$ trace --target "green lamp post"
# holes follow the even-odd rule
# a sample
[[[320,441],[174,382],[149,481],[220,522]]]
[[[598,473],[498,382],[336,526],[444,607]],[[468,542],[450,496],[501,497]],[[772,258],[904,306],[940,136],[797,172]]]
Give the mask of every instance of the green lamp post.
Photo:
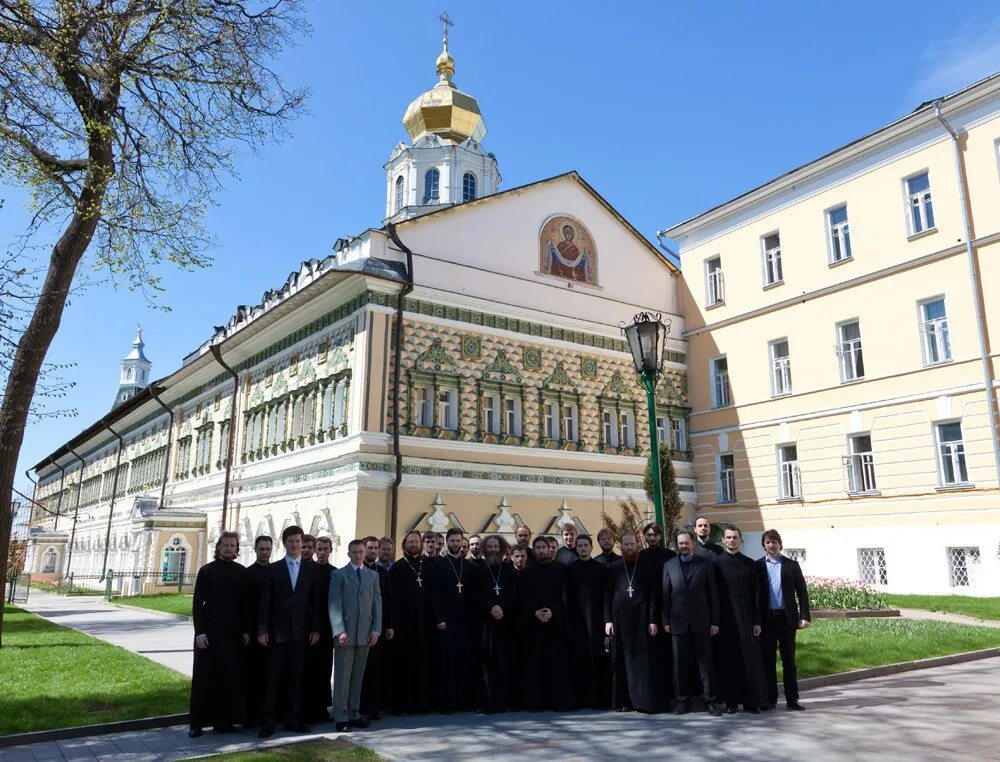
[[[646,391],[651,452],[651,465],[656,523],[663,529],[664,523],[662,488],[660,470],[659,445],[656,421],[655,389],[661,376],[663,365],[663,346],[670,329],[670,321],[663,322],[661,314],[642,312],[635,316],[632,323],[621,328],[628,342],[637,372],[641,378]]]

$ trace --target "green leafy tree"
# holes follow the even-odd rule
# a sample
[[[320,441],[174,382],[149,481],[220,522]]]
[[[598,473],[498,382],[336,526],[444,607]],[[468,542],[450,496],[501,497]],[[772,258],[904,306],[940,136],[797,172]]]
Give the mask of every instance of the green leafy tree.
[[[672,450],[667,444],[659,443],[660,478],[662,490],[665,540],[669,543],[674,533],[679,527],[684,505],[681,498],[672,459]],[[654,499],[653,487],[652,458],[647,459],[643,480],[644,489],[651,504]]]
[[[210,241],[203,228],[204,214],[242,149],[256,149],[282,135],[288,120],[300,112],[306,92],[287,88],[272,68],[272,59],[308,31],[301,0],[0,0],[0,181],[24,189],[34,215],[27,236],[40,235],[54,241],[31,311],[18,335],[7,337],[15,346],[3,387],[0,409],[0,506],[9,506],[24,430],[45,360],[85,254],[120,283],[154,297],[161,288],[155,267],[164,261],[189,269],[207,266]],[[5,573],[11,532],[9,511],[0,511],[0,578]]]

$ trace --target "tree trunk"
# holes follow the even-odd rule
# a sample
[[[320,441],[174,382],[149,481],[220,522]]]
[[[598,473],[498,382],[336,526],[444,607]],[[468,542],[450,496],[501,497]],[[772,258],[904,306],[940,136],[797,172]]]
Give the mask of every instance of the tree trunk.
[[[30,320],[19,341],[0,407],[0,537],[0,578],[6,581],[12,526],[12,490],[30,408],[43,362],[60,323],[75,272],[95,233],[108,181],[113,171],[113,163],[110,145],[105,144],[98,152],[91,151],[92,165],[72,219],[53,249],[44,283]],[[0,604],[0,648],[3,644],[3,606]]]

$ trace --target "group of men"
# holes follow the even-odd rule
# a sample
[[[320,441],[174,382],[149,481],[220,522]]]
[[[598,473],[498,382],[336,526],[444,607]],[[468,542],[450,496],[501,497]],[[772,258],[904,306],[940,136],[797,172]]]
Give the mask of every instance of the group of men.
[[[517,527],[513,546],[500,535],[466,537],[462,531],[406,533],[398,561],[392,539],[369,537],[348,543],[349,564],[339,569],[329,564],[333,543],[328,537],[313,538],[294,525],[282,531],[284,558],[270,563],[273,541],[266,535],[255,540],[256,563],[246,568],[237,563],[238,536],[225,532],[217,543],[216,560],[200,569],[194,592],[195,653],[190,722],[192,737],[210,726],[224,733],[239,723],[260,728],[259,737],[270,737],[279,721],[292,732],[307,732],[311,723],[333,720],[338,731],[366,727],[384,714],[567,710],[587,708],[686,714],[698,698],[708,714],[763,711],[777,704],[776,656],[781,653],[786,707],[800,710],[795,665],[795,633],[811,621],[805,583],[799,564],[781,554],[781,537],[775,529],[763,533],[764,557],[756,561],[743,554],[741,530],[727,526],[720,546],[709,541],[710,522],[698,516],[693,529],[678,531],[672,539],[676,552],[664,544],[661,527],[649,522],[641,532],[601,530],[596,543],[572,524],[562,526],[562,545],[552,536],[533,537],[526,526]]]

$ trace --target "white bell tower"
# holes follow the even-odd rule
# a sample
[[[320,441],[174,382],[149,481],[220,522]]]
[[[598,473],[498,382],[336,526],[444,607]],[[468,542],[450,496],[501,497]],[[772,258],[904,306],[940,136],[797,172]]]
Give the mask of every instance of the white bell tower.
[[[119,385],[113,407],[114,409],[149,385],[151,368],[152,364],[144,354],[144,345],[141,326],[138,326],[136,336],[132,344],[132,350],[121,361]]]

